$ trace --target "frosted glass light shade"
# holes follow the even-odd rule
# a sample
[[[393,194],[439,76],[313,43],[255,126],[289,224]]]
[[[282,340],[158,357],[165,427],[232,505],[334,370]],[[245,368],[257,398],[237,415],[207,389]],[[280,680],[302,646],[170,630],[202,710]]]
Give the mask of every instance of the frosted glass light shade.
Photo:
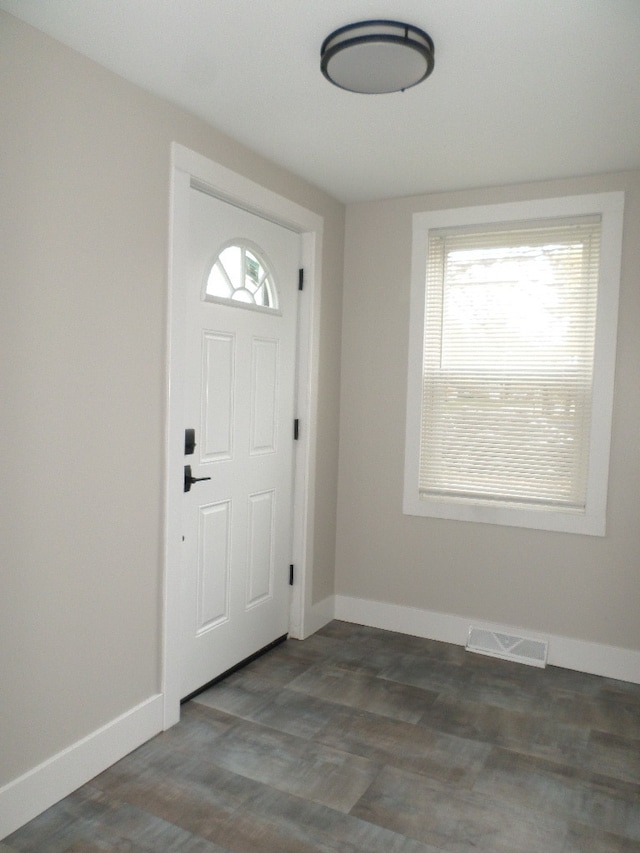
[[[428,77],[434,66],[434,46],[429,34],[414,26],[395,21],[379,20],[348,25],[335,31],[326,38],[321,49],[321,70],[325,77],[336,86],[353,92],[367,94],[380,94],[402,91],[419,83]]]

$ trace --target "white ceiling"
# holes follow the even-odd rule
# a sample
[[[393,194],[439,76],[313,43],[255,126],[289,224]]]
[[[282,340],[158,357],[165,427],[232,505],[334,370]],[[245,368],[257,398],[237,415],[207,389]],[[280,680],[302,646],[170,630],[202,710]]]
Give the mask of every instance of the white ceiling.
[[[179,104],[246,145],[347,202],[628,169],[640,168],[640,0],[314,0],[0,0],[0,7],[151,92]],[[373,18],[395,18],[427,30],[435,42],[436,69],[427,81],[401,94],[357,95],[332,87],[319,72],[319,52],[323,39],[340,25]]]

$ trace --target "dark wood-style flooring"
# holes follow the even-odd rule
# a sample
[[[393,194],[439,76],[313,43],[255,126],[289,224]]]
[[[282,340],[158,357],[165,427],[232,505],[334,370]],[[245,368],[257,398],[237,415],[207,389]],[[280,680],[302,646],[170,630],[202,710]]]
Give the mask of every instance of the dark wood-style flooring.
[[[550,667],[543,670],[467,653],[459,647],[335,621],[304,642],[288,641],[183,706],[181,723],[146,744],[1,843],[1,853],[165,853],[254,853],[309,853],[317,851],[384,853],[628,853],[640,850],[640,686]]]

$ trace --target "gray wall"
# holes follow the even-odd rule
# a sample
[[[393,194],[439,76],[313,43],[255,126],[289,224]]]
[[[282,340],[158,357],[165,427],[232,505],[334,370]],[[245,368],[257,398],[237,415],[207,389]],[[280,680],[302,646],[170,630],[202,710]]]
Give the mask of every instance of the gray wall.
[[[640,324],[640,172],[351,205],[347,210],[344,294],[336,593],[343,595],[442,612],[631,649],[640,649]],[[402,504],[412,213],[424,210],[620,189],[626,190],[625,221],[607,535],[602,538],[403,516]]]
[[[0,501],[0,787],[160,690],[163,458],[165,415],[165,353],[170,147],[175,140],[237,171],[325,217],[324,285],[322,307],[318,456],[322,461],[317,484],[313,597],[316,602],[333,592],[337,455],[339,362],[344,210],[337,202],[185,113],[149,95],[11,17],[0,12],[0,227],[2,251],[0,299],[1,394]]]

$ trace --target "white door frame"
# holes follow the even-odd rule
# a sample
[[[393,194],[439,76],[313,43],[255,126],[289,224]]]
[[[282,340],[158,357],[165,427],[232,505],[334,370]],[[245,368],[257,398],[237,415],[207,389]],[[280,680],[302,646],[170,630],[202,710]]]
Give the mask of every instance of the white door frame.
[[[300,293],[296,385],[296,412],[302,428],[294,452],[295,476],[293,494],[293,561],[296,567],[296,577],[292,592],[289,636],[301,639],[305,637],[311,610],[311,577],[312,565],[319,352],[319,335],[323,217],[178,144],[172,143],[166,374],[168,378],[166,423],[162,680],[165,730],[180,718],[180,575],[182,540],[182,512],[184,449],[184,396],[186,315],[185,310],[186,278],[184,274],[188,249],[189,193],[193,185],[215,196],[300,233],[302,244],[302,265],[305,270],[304,290]]]

